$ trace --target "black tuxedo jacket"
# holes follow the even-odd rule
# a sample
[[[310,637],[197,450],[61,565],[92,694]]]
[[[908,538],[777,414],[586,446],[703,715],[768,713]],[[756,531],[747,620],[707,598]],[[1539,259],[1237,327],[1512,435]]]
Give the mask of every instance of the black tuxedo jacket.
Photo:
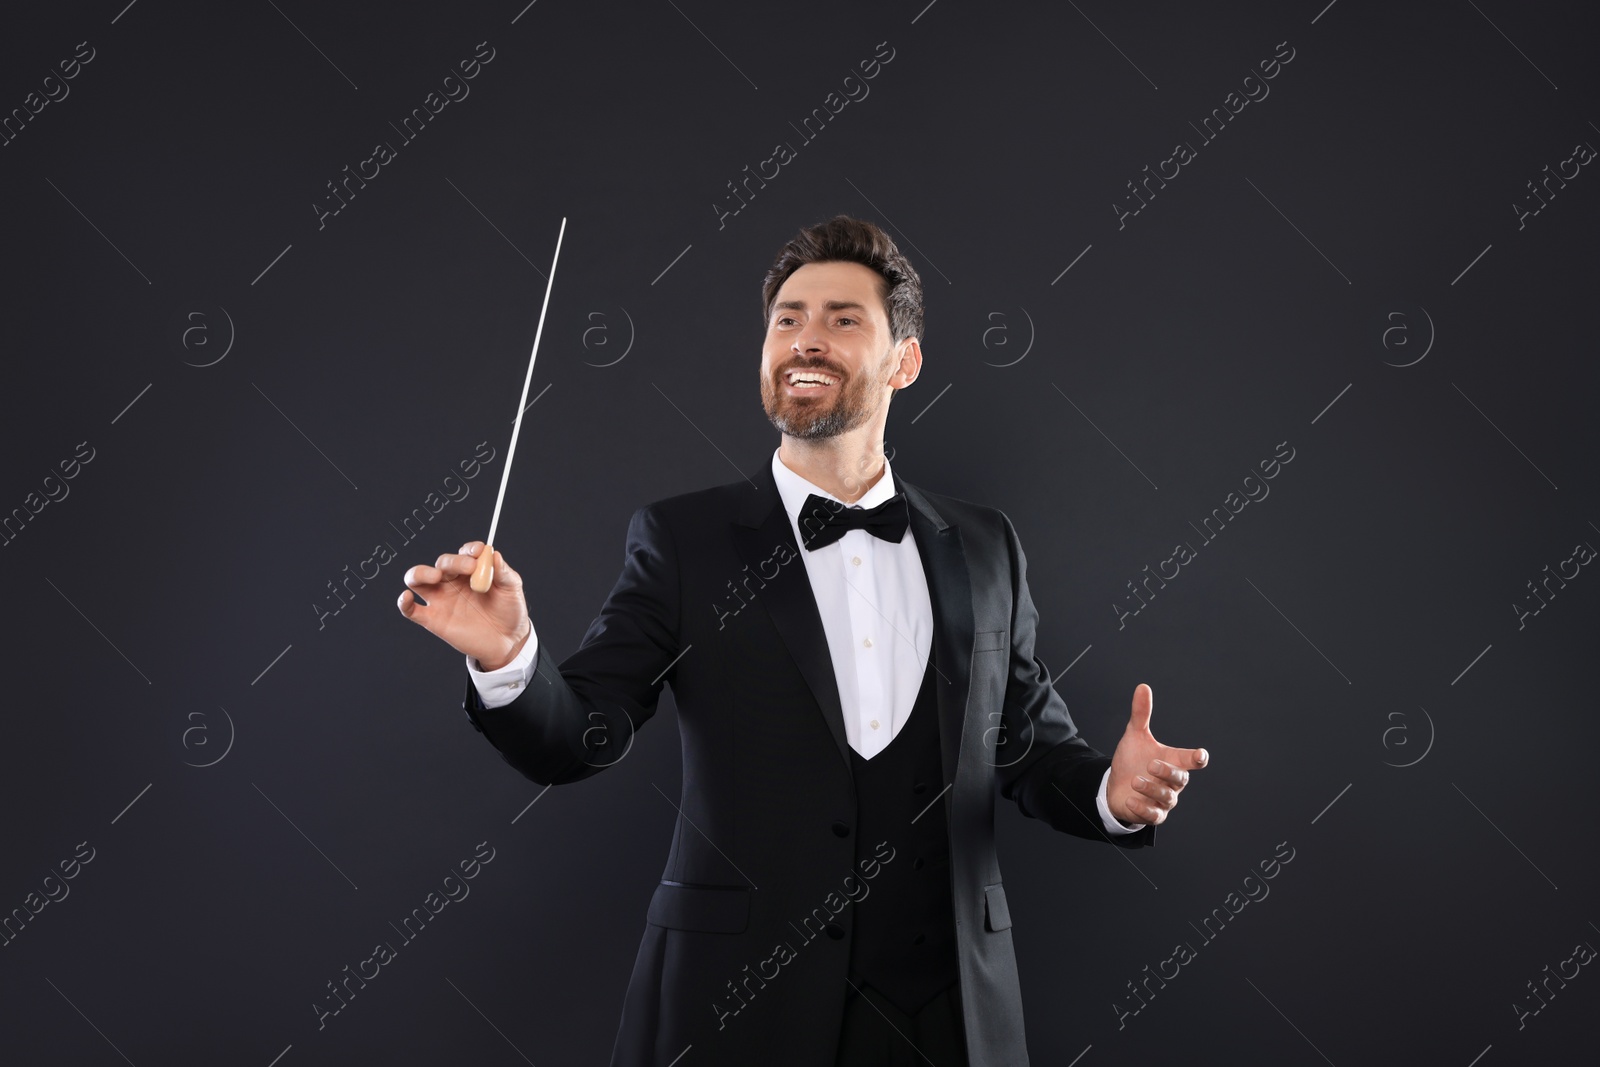
[[[619,761],[637,729],[653,715],[664,684],[673,688],[682,738],[682,793],[669,858],[649,909],[613,1052],[612,1067],[761,1064],[832,1067],[844,1007],[852,911],[879,868],[857,863],[856,800],[838,689],[819,611],[769,466],[752,479],[666,499],[639,509],[630,520],[623,571],[578,649],[558,665],[540,640],[534,677],[510,705],[485,710],[469,678],[463,705],[474,724],[516,770],[541,785],[577,781]],[[996,791],[1061,832],[1125,848],[1153,844],[1154,825],[1129,835],[1106,835],[1094,799],[1110,759],[1083,741],[1034,650],[1037,613],[1025,580],[1025,561],[1014,527],[1000,510],[921,490],[895,477],[909,501],[910,526],[926,573],[936,625],[937,701],[950,858],[964,1023],[970,1063],[990,1067],[1028,1063],[1009,912],[992,834]],[[904,841],[870,842],[877,861],[916,863]]]

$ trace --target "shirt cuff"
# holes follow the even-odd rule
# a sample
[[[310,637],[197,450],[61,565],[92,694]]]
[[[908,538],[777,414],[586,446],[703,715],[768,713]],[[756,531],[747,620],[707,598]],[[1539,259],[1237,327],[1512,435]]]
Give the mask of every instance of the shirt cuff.
[[[531,679],[537,661],[537,634],[532,630],[530,622],[530,634],[522,649],[512,661],[501,668],[493,671],[483,671],[474,657],[465,656],[466,664],[472,682],[485,708],[491,709],[512,703]]]
[[[1098,811],[1103,822],[1105,830],[1108,834],[1124,834],[1133,833],[1143,829],[1147,824],[1140,823],[1126,824],[1117,819],[1111,814],[1107,801],[1107,791],[1109,779],[1109,767],[1103,776],[1097,793],[1096,802]]]

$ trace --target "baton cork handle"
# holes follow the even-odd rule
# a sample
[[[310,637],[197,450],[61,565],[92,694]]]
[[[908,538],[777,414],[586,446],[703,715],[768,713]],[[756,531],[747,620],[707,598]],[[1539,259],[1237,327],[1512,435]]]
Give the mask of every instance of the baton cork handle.
[[[474,592],[485,593],[490,589],[493,580],[495,551],[492,546],[486,543],[477,559],[477,563],[470,580],[470,586]]]

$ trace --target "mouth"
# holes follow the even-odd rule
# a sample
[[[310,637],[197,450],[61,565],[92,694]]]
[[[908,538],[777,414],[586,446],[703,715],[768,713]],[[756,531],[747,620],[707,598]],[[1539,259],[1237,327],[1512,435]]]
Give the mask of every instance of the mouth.
[[[836,376],[819,371],[800,369],[791,369],[783,375],[787,393],[794,395],[815,393],[828,390],[838,386],[840,379]]]

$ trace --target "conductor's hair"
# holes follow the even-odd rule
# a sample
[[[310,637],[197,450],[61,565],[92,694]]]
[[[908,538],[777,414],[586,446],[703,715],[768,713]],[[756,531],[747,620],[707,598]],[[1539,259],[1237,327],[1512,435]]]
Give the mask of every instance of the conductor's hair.
[[[763,287],[763,328],[769,324],[780,288],[793,272],[806,264],[821,262],[855,262],[872,269],[883,279],[880,289],[894,343],[909,337],[922,338],[924,326],[923,293],[919,275],[899,250],[890,236],[873,223],[840,214],[827,221],[802,229],[782,249],[766,274]]]

